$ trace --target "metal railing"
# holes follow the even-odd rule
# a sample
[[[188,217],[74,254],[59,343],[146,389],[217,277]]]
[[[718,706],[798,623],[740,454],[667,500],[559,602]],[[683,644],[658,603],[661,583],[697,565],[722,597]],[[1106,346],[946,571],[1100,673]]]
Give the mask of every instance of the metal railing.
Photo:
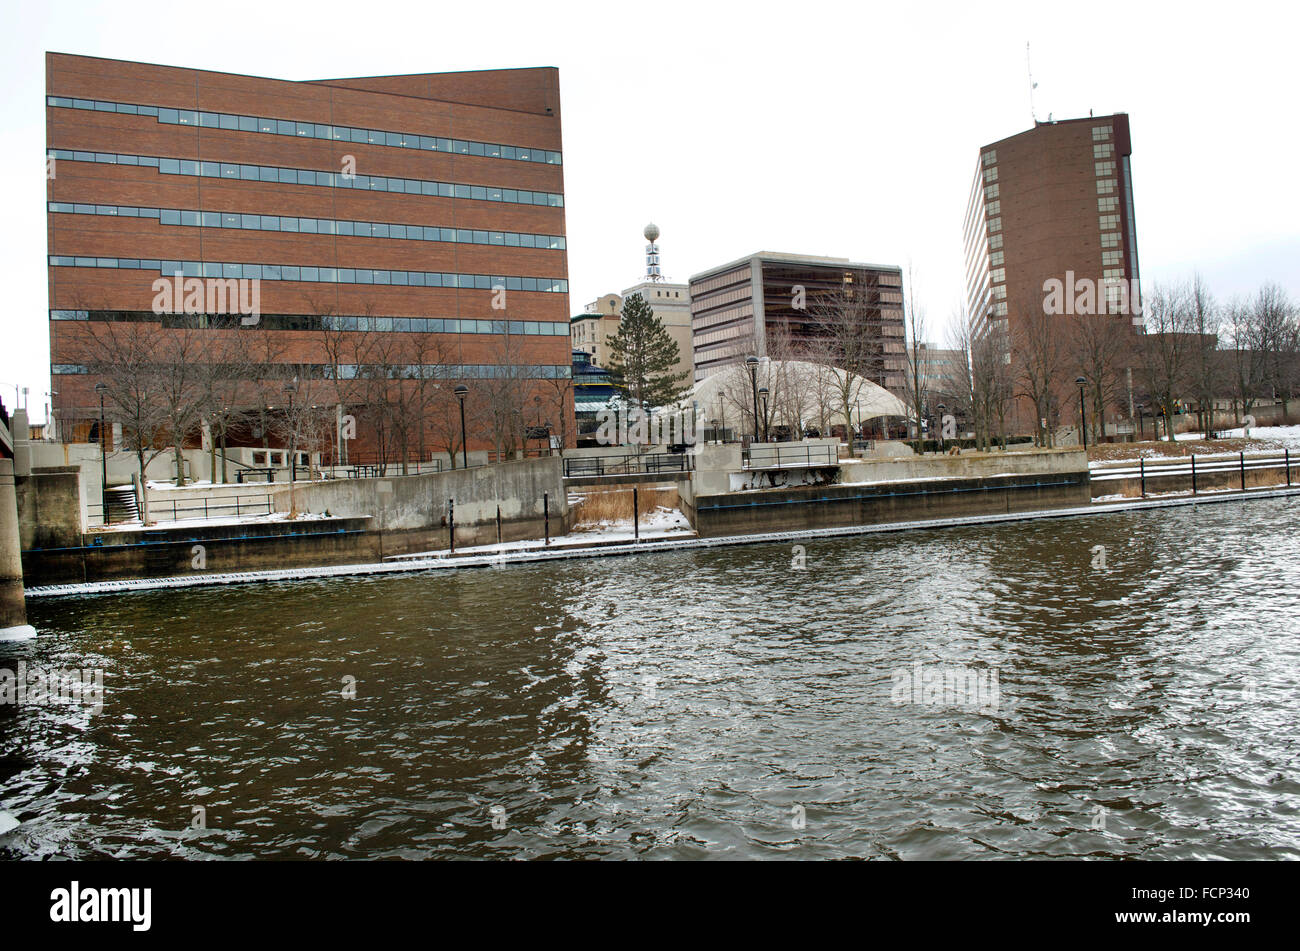
[[[1190,476],[1192,495],[1198,492],[1198,478],[1215,473],[1233,472],[1239,474],[1241,491],[1246,491],[1247,473],[1264,470],[1285,470],[1285,485],[1292,486],[1292,461],[1289,448],[1280,453],[1246,455],[1243,451],[1234,456],[1212,456],[1191,454],[1185,457],[1168,457],[1149,460],[1141,457],[1136,465],[1126,462],[1090,466],[1090,479],[1094,482],[1139,478],[1143,496],[1146,496],[1146,479],[1175,476]]]
[[[839,465],[838,447],[829,445],[819,446],[793,445],[784,447],[777,446],[753,446],[742,451],[742,460],[744,469],[764,469],[809,468]]]
[[[693,469],[693,456],[685,453],[651,453],[580,457],[563,457],[563,475],[567,478],[590,476],[603,476],[654,474],[673,472],[690,473]]]
[[[153,521],[178,521],[224,517],[240,517],[246,515],[269,515],[273,513],[272,500],[269,493],[255,496],[223,496],[168,500],[151,498],[148,505],[149,518]],[[101,503],[89,503],[87,507],[88,515],[98,516],[102,524],[103,512]],[[127,524],[115,521],[109,524]]]

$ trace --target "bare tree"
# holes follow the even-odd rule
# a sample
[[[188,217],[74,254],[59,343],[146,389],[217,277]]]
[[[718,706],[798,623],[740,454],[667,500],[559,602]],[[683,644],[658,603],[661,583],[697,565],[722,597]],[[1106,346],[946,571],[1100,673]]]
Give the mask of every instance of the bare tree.
[[[912,270],[909,265],[908,288],[904,316],[905,354],[905,403],[913,415],[917,440],[920,446],[922,439],[922,420],[928,409],[928,390],[925,363],[925,348],[927,344],[927,319],[925,311],[915,300],[916,285]]]
[[[568,376],[545,378],[537,388],[548,421],[558,420],[558,434],[559,454],[562,456],[566,447],[569,434],[567,422],[573,415],[572,409],[573,397],[573,379]]]
[[[1090,405],[1091,440],[1095,445],[1105,433],[1105,420],[1108,409],[1122,404],[1126,388],[1126,371],[1133,364],[1135,335],[1128,318],[1104,314],[1082,314],[1069,317],[1068,344],[1075,371],[1088,381],[1085,390]]]
[[[836,409],[844,420],[850,455],[856,455],[854,444],[855,435],[854,416],[867,382],[883,382],[885,365],[882,306],[880,288],[846,281],[821,297],[808,308],[816,330],[817,344],[808,348],[809,357],[842,372],[827,376],[836,394]]]
[[[1013,329],[1009,341],[1016,396],[1029,400],[1034,412],[1035,445],[1047,448],[1054,446],[1055,417],[1068,360],[1067,346],[1056,316],[1045,313],[1041,300],[1029,293],[1008,301],[1017,311],[1018,319],[1011,322]]]
[[[502,331],[496,338],[491,348],[493,359],[493,375],[481,381],[476,388],[482,393],[478,406],[491,433],[498,460],[504,459],[524,445],[524,408],[533,386],[528,374],[528,369],[522,362],[522,342],[509,330],[509,321],[500,321]]]
[[[1166,420],[1166,439],[1175,441],[1173,418],[1175,402],[1188,384],[1189,356],[1193,341],[1191,291],[1187,284],[1156,284],[1144,303],[1147,333],[1142,341],[1144,376],[1148,393],[1155,407]]]
[[[328,447],[334,419],[334,404],[331,399],[332,389],[325,381],[310,378],[302,379],[295,378],[286,387],[286,405],[276,412],[274,427],[278,437],[287,449],[290,466],[290,519],[297,518],[295,486],[301,453],[306,454],[309,466],[311,456],[322,452]]]
[[[1218,358],[1218,337],[1220,326],[1220,310],[1198,272],[1194,275],[1188,292],[1189,330],[1194,336],[1188,347],[1188,377],[1189,393],[1196,402],[1201,433],[1209,434],[1213,428],[1215,399],[1221,384],[1221,364]]]
[[[1249,303],[1234,299],[1226,309],[1225,328],[1227,339],[1227,367],[1228,381],[1238,421],[1251,412],[1264,386],[1265,368],[1265,356],[1260,347],[1260,336],[1256,319],[1256,308]]]
[[[1264,284],[1257,295],[1252,307],[1258,345],[1263,357],[1263,380],[1273,399],[1283,401],[1283,423],[1289,423],[1289,403],[1294,394],[1300,373],[1300,328],[1297,324],[1297,309],[1285,291],[1275,283]]]
[[[157,456],[170,449],[169,417],[165,406],[158,395],[159,385],[153,359],[160,348],[163,331],[159,323],[154,321],[87,321],[83,335],[74,346],[78,362],[86,366],[89,373],[99,377],[106,387],[104,394],[106,422],[120,426],[124,448],[135,454],[142,494],[140,515],[147,525],[149,519],[147,500],[147,468]]]

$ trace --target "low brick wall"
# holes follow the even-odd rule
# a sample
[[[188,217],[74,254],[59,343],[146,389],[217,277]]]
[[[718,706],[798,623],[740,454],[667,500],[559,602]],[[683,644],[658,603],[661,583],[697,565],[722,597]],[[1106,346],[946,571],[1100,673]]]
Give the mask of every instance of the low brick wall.
[[[803,487],[696,497],[692,502],[683,502],[684,511],[701,537],[831,528],[939,518],[1034,511],[1088,505],[1092,499],[1087,472],[1059,472],[888,484]]]

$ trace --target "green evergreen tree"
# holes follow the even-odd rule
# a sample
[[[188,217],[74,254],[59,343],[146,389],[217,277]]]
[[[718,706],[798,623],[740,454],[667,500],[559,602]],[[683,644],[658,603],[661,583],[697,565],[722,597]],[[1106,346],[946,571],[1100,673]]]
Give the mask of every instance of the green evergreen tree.
[[[680,358],[679,348],[650,306],[639,294],[633,294],[624,301],[618,333],[609,338],[609,370],[611,382],[625,391],[630,401],[643,408],[659,407],[675,402],[685,391],[690,372],[674,372]]]

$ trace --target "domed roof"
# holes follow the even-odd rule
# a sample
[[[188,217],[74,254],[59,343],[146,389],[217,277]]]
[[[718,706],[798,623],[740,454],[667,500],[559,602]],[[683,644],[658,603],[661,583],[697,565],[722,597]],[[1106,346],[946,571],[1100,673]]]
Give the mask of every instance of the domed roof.
[[[884,416],[909,416],[908,410],[899,398],[871,381],[836,368],[797,360],[782,361],[763,359],[758,366],[757,381],[759,387],[767,387],[772,405],[779,408],[779,416],[798,415],[804,423],[810,423],[819,418],[823,405],[831,421],[843,423],[844,395],[847,389],[853,402],[853,419],[858,422]],[[751,412],[753,392],[749,371],[743,364],[736,364],[718,372],[697,383],[692,393],[683,402],[687,408],[695,401],[706,418],[722,404],[724,412],[730,413],[733,407]]]
[[[643,234],[647,241],[653,243],[657,240],[661,233],[659,228],[655,223],[651,222],[645,228]]]

